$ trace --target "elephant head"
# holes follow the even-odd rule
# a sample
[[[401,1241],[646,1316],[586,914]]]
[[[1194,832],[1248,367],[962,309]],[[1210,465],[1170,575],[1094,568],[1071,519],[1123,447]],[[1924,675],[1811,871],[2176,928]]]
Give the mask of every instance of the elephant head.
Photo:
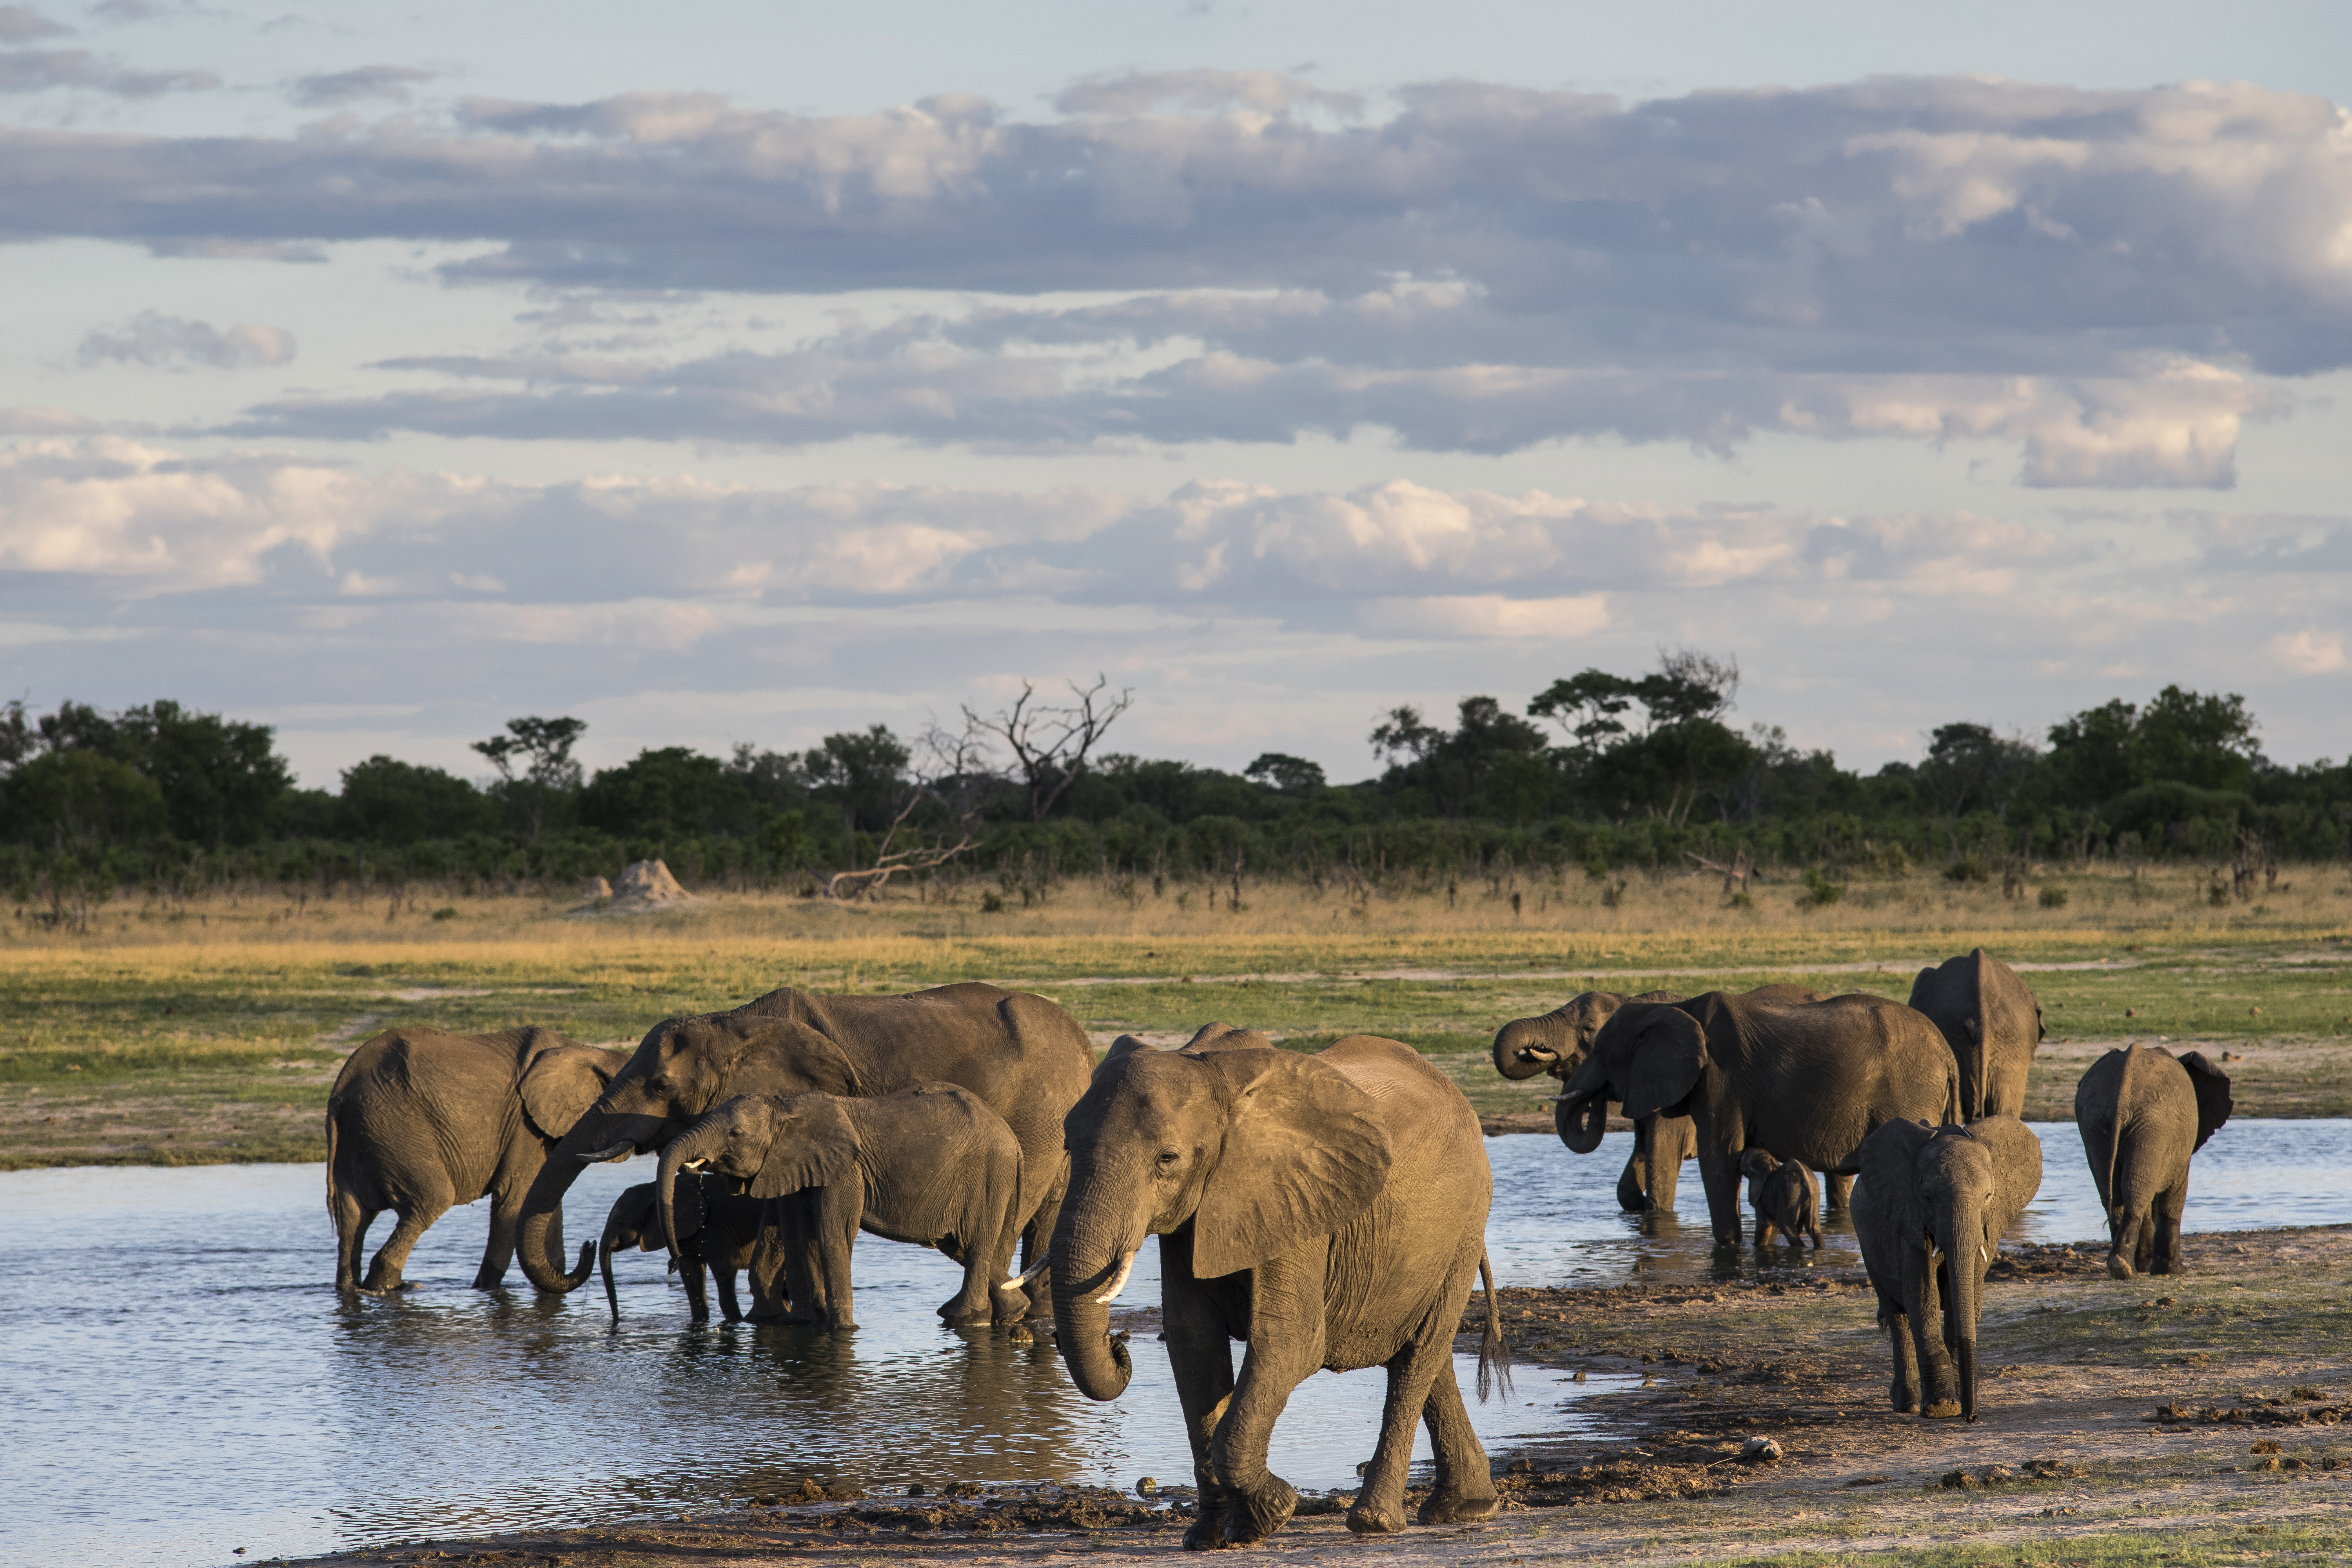
[[[656,1190],[684,1199],[697,1172],[709,1171],[754,1198],[767,1199],[856,1176],[861,1141],[841,1101],[830,1094],[813,1093],[786,1099],[761,1095],[737,1096],[710,1110],[664,1149]],[[675,1250],[679,1234],[670,1202],[661,1204],[663,1232]]]
[[[1697,1087],[1709,1061],[1704,1027],[1683,1004],[1632,1002],[1620,1006],[1597,1031],[1582,1064],[1566,1079],[1556,1112],[1563,1141],[1576,1152],[1589,1152],[1599,1146],[1605,1125],[1606,1102],[1622,1100],[1624,1115],[1635,1121],[1654,1114],[1676,1115]]]
[[[1132,1369],[1126,1349],[1108,1334],[1108,1306],[1121,1289],[1146,1237],[1192,1227],[1192,1273],[1203,1279],[1238,1272],[1348,1224],[1371,1203],[1386,1183],[1392,1152],[1368,1095],[1315,1057],[1269,1047],[1240,1031],[1223,1031],[1203,1048],[1160,1052],[1133,1046],[1107,1058],[1064,1124],[1072,1165],[1050,1252],[1056,1337],[1075,1384],[1090,1399],[1112,1400],[1125,1390]]]
[[[1801,1246],[1809,1234],[1816,1250],[1823,1244],[1819,1222],[1820,1191],[1812,1172],[1799,1161],[1781,1162],[1762,1147],[1748,1147],[1741,1155],[1739,1170],[1748,1178],[1749,1204],[1759,1223],[1759,1242],[1765,1224],[1777,1230],[1786,1243]]]
[[[862,1091],[857,1071],[838,1044],[787,1013],[794,994],[781,991],[732,1012],[667,1020],[647,1033],[636,1050],[558,1142],[525,1197],[519,1218],[517,1255],[532,1284],[541,1291],[566,1292],[584,1282],[593,1266],[593,1244],[583,1244],[577,1268],[567,1275],[563,1259],[551,1247],[564,1195],[585,1164],[663,1146],[714,1105],[736,1093],[795,1094],[815,1089],[852,1096]]]

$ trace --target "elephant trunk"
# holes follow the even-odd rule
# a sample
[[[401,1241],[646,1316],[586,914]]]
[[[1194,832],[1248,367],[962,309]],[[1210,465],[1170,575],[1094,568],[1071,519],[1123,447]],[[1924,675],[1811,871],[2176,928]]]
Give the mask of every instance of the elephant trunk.
[[[1508,1080],[1520,1081],[1556,1068],[1563,1058],[1563,1042],[1555,1037],[1560,1032],[1547,1018],[1528,1018],[1512,1021],[1496,1033],[1492,1047],[1492,1059],[1498,1073]]]
[[[663,1150],[656,1182],[656,1193],[663,1235],[672,1257],[683,1260],[676,1214],[676,1184],[684,1166],[708,1159],[724,1141],[724,1130],[706,1116],[675,1139]]]
[[[1564,1144],[1576,1153],[1589,1153],[1599,1148],[1605,1131],[1610,1087],[1593,1058],[1589,1057],[1568,1079],[1555,1103],[1555,1126]]]
[[[1980,1215],[1958,1213],[1957,1205],[1948,1204],[1937,1216],[1937,1241],[1944,1258],[1948,1309],[1943,1327],[1945,1342],[1955,1359],[1963,1418],[1974,1421],[1978,1392],[1977,1341],[1982,1277],[1989,1258]]]
[[[1075,1386],[1090,1400],[1106,1401],[1118,1397],[1129,1386],[1133,1366],[1125,1342],[1112,1339],[1108,1331],[1108,1301],[1124,1282],[1137,1255],[1134,1244],[1112,1233],[1120,1228],[1127,1205],[1106,1202],[1098,1183],[1072,1183],[1078,1194],[1062,1207],[1051,1247],[1051,1292],[1057,1343]]]
[[[613,1324],[617,1325],[618,1318],[617,1294],[612,1265],[612,1255],[616,1247],[610,1226],[598,1244],[598,1262]]]
[[[567,1293],[585,1283],[594,1265],[595,1244],[583,1242],[576,1268],[566,1273],[562,1223],[562,1201],[590,1157],[608,1151],[622,1141],[637,1147],[632,1123],[653,1121],[643,1117],[617,1118],[608,1115],[600,1105],[593,1108],[555,1144],[525,1195],[518,1221],[517,1257],[532,1286],[544,1293]]]

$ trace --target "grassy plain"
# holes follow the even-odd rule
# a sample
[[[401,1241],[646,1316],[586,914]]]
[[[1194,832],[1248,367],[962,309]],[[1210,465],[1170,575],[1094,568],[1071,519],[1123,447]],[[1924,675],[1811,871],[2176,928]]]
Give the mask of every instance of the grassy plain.
[[[2210,872],[2190,867],[2036,876],[2020,898],[1924,874],[1854,883],[1843,901],[1807,909],[1797,884],[1758,885],[1748,908],[1733,907],[1714,876],[1595,882],[1581,873],[1363,898],[1289,884],[1204,886],[1118,891],[1073,883],[1038,904],[984,913],[977,883],[952,896],[845,907],[791,897],[714,897],[688,911],[583,919],[565,902],[530,897],[436,900],[425,904],[245,899],[111,909],[84,935],[44,931],[19,914],[0,927],[0,1168],[89,1163],[173,1163],[323,1158],[320,1113],[336,1067],[353,1044],[396,1022],[477,1031],[537,1021],[590,1041],[621,1044],[667,1016],[733,1005],[779,985],[882,994],[975,977],[1041,992],[1067,1006],[1103,1043],[1126,1029],[1168,1036],[1223,1018],[1307,1046],[1357,1030],[1400,1037],[1433,1055],[1486,1112],[1540,1107],[1545,1087],[1504,1084],[1486,1065],[1484,1047],[1496,1026],[1588,988],[1698,990],[1788,981],[1905,996],[1916,967],[1980,944],[2026,971],[2050,1022],[2029,1115],[2066,1117],[2081,1067],[2109,1045],[2149,1037],[2242,1058],[2231,1065],[2241,1115],[2352,1115],[2352,876],[2334,866],[2293,868],[2251,901],[2211,902]]]

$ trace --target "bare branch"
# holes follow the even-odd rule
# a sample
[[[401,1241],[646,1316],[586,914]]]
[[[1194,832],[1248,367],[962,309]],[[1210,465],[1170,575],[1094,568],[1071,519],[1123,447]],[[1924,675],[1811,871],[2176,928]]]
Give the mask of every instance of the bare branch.
[[[1011,707],[985,719],[967,705],[962,708],[968,738],[980,731],[1002,740],[1012,752],[1026,791],[1030,821],[1042,821],[1083,773],[1087,758],[1112,723],[1132,705],[1132,689],[1122,689],[1116,698],[1108,696],[1108,676],[1098,673],[1097,681],[1087,688],[1068,681],[1076,703],[1061,707],[1034,702],[1037,689],[1024,679],[1022,693]]]

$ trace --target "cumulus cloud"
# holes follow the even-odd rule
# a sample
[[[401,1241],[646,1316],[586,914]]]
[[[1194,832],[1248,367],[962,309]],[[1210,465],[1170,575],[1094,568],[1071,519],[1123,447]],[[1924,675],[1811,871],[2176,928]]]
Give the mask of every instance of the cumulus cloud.
[[[988,444],[1293,439],[1305,433],[1387,429],[1410,447],[1490,452],[1575,437],[1685,442],[1721,452],[1759,433],[2011,444],[2031,486],[2229,486],[2243,422],[2288,411],[2272,379],[2352,364],[2352,143],[2332,102],[2237,83],[2102,92],[1968,79],[1885,79],[1806,90],[1714,91],[1649,102],[1454,82],[1402,88],[1384,111],[1288,77],[1188,71],[1100,79],[1070,88],[1055,117],[1024,121],[971,97],[938,97],[878,114],[814,117],[740,108],[708,95],[634,93],[577,105],[467,101],[448,122],[398,117],[324,135],[177,140],[0,130],[0,207],[14,236],[91,235],[164,247],[298,246],[374,237],[479,244],[447,277],[570,289],[1098,291],[1127,298],[1075,309],[992,308],[912,317],[772,351],[629,364],[567,356],[418,358],[454,384],[372,402],[318,401],[257,411],[249,431],[452,430],[593,438],[608,431],[786,445],[853,434]],[[404,89],[395,67],[313,79],[328,93]]]
[[[12,45],[69,33],[72,29],[50,18],[33,7],[18,5],[0,5],[0,42]]]
[[[2336,635],[2306,628],[2291,634],[2282,633],[2267,644],[2271,655],[2284,668],[2302,675],[2333,674],[2345,669],[2347,661],[2343,639]]]
[[[79,50],[0,49],[0,93],[36,93],[60,88],[79,88],[131,99],[152,98],[168,92],[206,89],[221,86],[221,79],[213,72],[192,69],[155,71],[130,69],[112,59]]]
[[[220,330],[197,321],[166,315],[151,310],[138,314],[116,327],[93,329],[84,336],[77,354],[84,366],[112,361],[158,366],[184,362],[224,369],[277,366],[290,363],[296,354],[294,335],[281,329],[248,322]]]
[[[361,100],[381,100],[402,103],[409,101],[412,87],[434,79],[437,73],[419,68],[387,65],[374,65],[336,73],[306,76],[296,79],[289,87],[294,102],[306,107],[335,107]]]

